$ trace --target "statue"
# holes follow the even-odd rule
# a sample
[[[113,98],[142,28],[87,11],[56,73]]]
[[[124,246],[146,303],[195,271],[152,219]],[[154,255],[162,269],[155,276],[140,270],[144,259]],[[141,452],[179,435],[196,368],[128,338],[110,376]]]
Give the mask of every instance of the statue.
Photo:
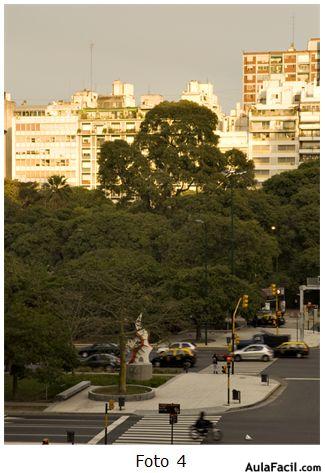
[[[131,358],[128,364],[146,363],[150,363],[149,356],[150,352],[152,351],[152,347],[149,343],[148,337],[148,333],[142,326],[142,314],[141,312],[136,320],[135,324],[136,330],[136,335],[134,339],[128,341],[127,346],[132,349]]]

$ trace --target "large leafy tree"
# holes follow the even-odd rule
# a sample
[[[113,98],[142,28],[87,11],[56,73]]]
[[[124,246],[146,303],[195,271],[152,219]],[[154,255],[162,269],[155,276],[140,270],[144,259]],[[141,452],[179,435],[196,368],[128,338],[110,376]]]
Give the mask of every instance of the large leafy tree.
[[[218,138],[215,133],[217,122],[217,116],[207,108],[188,101],[164,102],[148,112],[133,145],[129,146],[121,141],[104,144],[101,151],[99,174],[102,185],[105,189],[124,195],[126,200],[133,198],[140,199],[146,209],[159,208],[171,197],[181,195],[192,189],[204,190],[220,184],[227,160],[217,147]]]

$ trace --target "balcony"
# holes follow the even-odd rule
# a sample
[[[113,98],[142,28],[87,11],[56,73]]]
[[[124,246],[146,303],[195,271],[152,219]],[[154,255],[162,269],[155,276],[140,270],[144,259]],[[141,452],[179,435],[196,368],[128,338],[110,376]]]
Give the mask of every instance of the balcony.
[[[320,147],[316,148],[300,148],[299,150],[299,154],[319,154],[320,152]]]

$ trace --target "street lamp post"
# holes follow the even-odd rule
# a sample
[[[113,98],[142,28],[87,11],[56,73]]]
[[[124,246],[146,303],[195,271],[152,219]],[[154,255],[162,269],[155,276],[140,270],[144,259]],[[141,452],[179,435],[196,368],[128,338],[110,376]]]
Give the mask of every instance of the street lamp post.
[[[277,253],[275,263],[275,268],[276,276],[278,276],[279,257]],[[272,232],[275,233],[277,229],[278,228],[274,225],[272,225],[271,228]]]
[[[235,272],[235,252],[234,245],[235,247],[234,228],[234,180],[235,176],[245,175],[248,171],[236,171],[235,169],[231,169],[224,175],[229,178],[231,194],[231,224],[230,247],[230,261],[231,275],[234,276]],[[235,311],[232,315],[232,352],[234,352],[235,340],[235,321],[234,317]],[[232,374],[234,374],[234,362],[232,359]]]
[[[207,223],[202,220],[198,219],[194,221],[201,224],[202,224],[204,231],[204,288],[205,310],[206,314],[205,321],[205,345],[207,346],[208,342],[207,317],[207,307],[208,285],[208,271],[207,250],[207,245],[208,241],[207,236]]]

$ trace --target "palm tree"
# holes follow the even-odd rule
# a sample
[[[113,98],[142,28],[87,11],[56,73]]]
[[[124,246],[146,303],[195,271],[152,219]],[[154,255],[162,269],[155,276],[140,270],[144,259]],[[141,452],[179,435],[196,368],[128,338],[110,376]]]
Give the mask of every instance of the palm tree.
[[[45,193],[46,202],[50,203],[55,207],[60,205],[64,201],[66,201],[71,190],[66,178],[63,176],[57,175],[53,175],[48,178],[47,183],[43,184],[43,189]]]

